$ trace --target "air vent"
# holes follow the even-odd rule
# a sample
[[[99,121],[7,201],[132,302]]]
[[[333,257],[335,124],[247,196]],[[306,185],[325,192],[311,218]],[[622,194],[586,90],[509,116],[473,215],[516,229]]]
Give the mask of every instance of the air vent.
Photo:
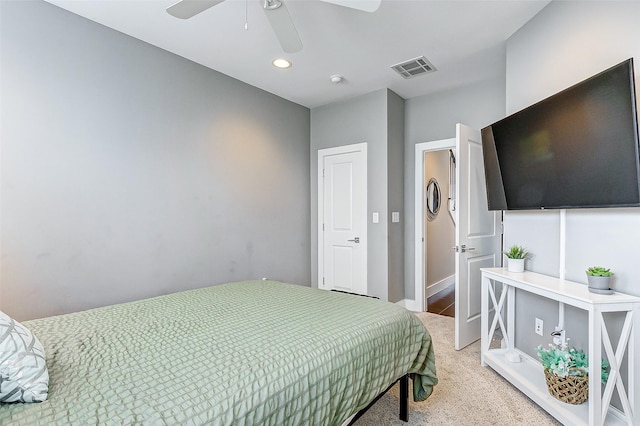
[[[394,70],[404,78],[409,79],[417,76],[436,71],[436,68],[423,56],[422,56],[392,66],[391,68]]]

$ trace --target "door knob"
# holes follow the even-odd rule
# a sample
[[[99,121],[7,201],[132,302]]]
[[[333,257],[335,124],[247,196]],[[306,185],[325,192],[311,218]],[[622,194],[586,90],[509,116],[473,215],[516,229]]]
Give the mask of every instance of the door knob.
[[[360,243],[360,241],[359,237],[354,237],[354,239],[352,239],[346,240],[349,242]]]
[[[476,249],[473,247],[468,247],[464,244],[460,246],[455,246],[451,248],[457,252],[459,252],[463,253],[467,251],[472,251]]]

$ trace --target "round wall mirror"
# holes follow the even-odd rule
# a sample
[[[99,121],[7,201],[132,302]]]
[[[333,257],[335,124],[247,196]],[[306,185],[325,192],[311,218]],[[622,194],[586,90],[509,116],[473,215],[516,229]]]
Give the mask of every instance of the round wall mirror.
[[[428,183],[426,189],[426,203],[427,221],[433,221],[437,216],[440,208],[441,200],[441,193],[439,185],[435,178],[431,178]]]

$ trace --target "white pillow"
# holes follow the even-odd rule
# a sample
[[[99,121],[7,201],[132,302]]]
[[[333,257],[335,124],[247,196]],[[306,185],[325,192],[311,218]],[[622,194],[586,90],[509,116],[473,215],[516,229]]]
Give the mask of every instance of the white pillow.
[[[13,402],[41,402],[47,400],[49,376],[45,360],[45,355],[43,347],[36,337],[27,328],[4,313],[0,310],[0,403]]]

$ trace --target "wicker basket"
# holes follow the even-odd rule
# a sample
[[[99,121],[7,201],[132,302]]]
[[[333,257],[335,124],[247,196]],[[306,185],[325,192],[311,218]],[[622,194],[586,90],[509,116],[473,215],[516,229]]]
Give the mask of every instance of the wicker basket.
[[[588,397],[588,375],[580,376],[569,376],[561,377],[544,369],[544,372],[549,393],[557,399],[563,402],[576,405],[584,403]]]

